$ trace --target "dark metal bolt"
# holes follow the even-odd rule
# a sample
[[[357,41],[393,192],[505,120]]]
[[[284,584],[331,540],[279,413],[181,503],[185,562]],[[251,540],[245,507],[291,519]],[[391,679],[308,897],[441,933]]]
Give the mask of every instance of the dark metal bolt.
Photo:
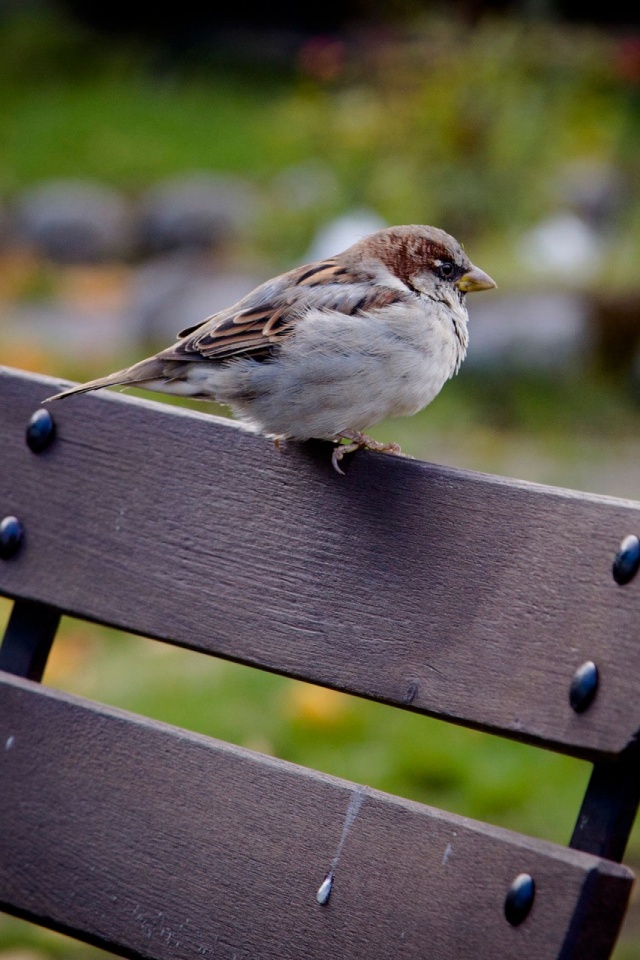
[[[590,706],[594,699],[597,691],[599,678],[596,664],[592,661],[587,661],[577,669],[570,686],[569,695],[570,703],[575,712],[582,713]]]
[[[505,900],[504,910],[507,921],[513,926],[521,924],[527,917],[533,905],[535,894],[535,883],[532,877],[526,873],[521,873],[515,878],[510,887]]]
[[[634,578],[640,567],[640,539],[635,535],[628,535],[621,543],[618,551],[615,556],[612,569],[613,577],[616,583],[620,585],[625,585]]]
[[[14,516],[6,516],[0,523],[0,559],[4,560],[9,559],[16,554],[22,542],[24,535],[24,531],[21,522]]]
[[[39,453],[46,449],[54,440],[56,431],[54,419],[46,408],[39,408],[32,416],[27,427],[26,434],[26,441],[30,450],[35,453]]]

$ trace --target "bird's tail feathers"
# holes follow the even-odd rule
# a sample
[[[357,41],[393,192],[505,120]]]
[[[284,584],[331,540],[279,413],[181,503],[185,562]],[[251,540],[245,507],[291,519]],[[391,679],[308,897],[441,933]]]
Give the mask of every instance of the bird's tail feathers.
[[[43,402],[48,402],[64,398],[69,396],[88,392],[111,386],[136,385],[144,386],[157,379],[162,377],[166,363],[150,357],[134,365],[101,378],[98,378],[70,388],[47,398]]]

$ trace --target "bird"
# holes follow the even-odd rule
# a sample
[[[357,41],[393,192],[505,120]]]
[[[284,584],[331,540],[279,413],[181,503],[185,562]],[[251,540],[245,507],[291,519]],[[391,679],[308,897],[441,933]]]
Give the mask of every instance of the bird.
[[[111,386],[133,386],[191,398],[213,400],[229,407],[236,418],[275,440],[327,440],[333,442],[332,465],[340,475],[343,456],[361,449],[400,454],[399,444],[378,442],[364,431],[389,417],[413,415],[428,405],[459,370],[468,349],[467,293],[495,288],[495,280],[472,263],[458,241],[439,227],[415,224],[388,227],[369,234],[336,255],[296,267],[259,285],[235,304],[181,331],[171,346],[124,369],[68,389],[48,398],[47,402]]]

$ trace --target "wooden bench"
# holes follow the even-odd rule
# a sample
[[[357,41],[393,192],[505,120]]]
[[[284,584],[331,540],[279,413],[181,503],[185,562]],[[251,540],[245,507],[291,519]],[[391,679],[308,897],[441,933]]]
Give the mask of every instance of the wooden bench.
[[[15,601],[0,653],[0,908],[130,958],[196,958],[415,958],[441,960],[521,958],[598,960],[610,956],[625,912],[634,876],[621,862],[638,803],[640,778],[636,737],[640,724],[639,556],[640,505],[447,468],[388,455],[359,453],[347,460],[345,478],[332,471],[327,444],[288,445],[278,453],[271,442],[214,417],[107,392],[52,404],[55,433],[40,408],[59,382],[7,369],[0,370],[0,593]],[[38,685],[61,613],[240,662],[586,759],[595,766],[569,848],[441,811]]]

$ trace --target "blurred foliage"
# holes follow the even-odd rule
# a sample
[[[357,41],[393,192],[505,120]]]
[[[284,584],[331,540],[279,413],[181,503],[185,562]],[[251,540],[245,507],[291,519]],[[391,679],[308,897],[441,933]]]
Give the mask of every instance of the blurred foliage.
[[[332,214],[356,206],[371,206],[390,222],[433,222],[479,247],[498,250],[508,266],[515,236],[546,213],[581,201],[569,188],[574,164],[586,165],[612,182],[598,215],[615,251],[594,283],[633,284],[640,247],[640,41],[583,27],[489,17],[470,25],[453,17],[413,21],[410,26],[374,30],[361,27],[339,37],[305,41],[289,61],[236,57],[212,43],[172,59],[167,51],[138,39],[101,36],[50,11],[36,14],[16,13],[0,22],[0,195],[10,196],[22,186],[48,176],[92,176],[134,192],[168,174],[202,168],[245,173],[265,188],[268,198],[260,231],[261,244],[287,258],[297,256],[317,226]],[[292,191],[274,189],[274,177],[281,169],[302,164],[325,168],[335,177],[335,187],[303,202]]]

